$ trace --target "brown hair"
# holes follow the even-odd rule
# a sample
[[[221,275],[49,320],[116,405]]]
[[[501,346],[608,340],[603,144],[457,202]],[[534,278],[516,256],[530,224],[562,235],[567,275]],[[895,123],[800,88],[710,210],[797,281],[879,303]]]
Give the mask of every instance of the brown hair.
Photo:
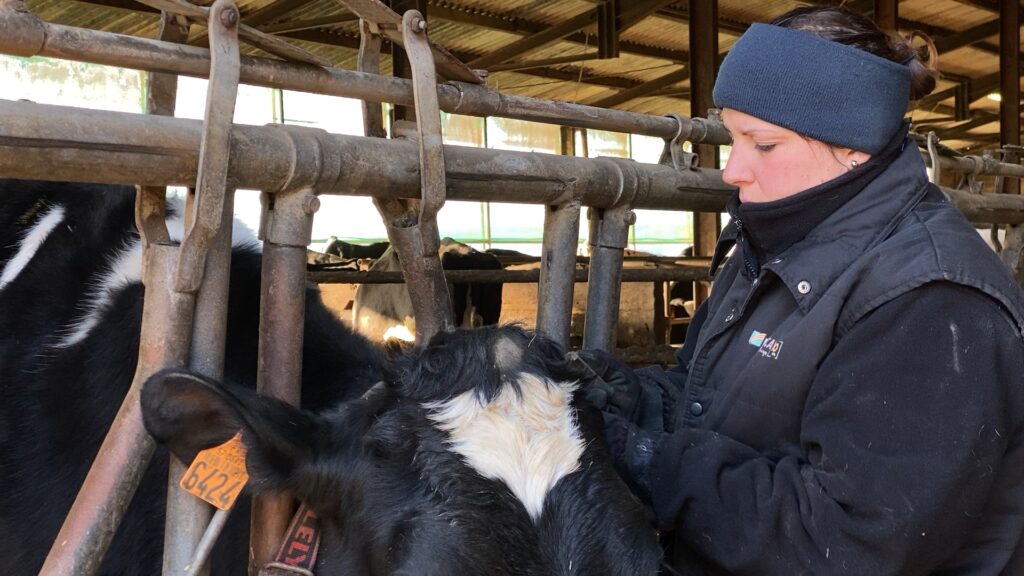
[[[774,19],[770,24],[786,28],[804,31],[829,40],[852,46],[888,60],[908,66],[911,74],[911,100],[918,99],[934,91],[939,74],[937,49],[931,39],[921,32],[913,31],[905,37],[881,30],[873,21],[848,9],[841,7],[802,7],[790,11]],[[912,44],[916,36],[924,41],[928,56],[926,61],[922,59],[917,49]]]

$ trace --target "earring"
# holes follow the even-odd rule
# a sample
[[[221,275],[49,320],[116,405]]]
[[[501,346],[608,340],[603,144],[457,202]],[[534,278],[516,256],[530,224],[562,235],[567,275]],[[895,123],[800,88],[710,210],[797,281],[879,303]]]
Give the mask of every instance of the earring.
[[[850,165],[850,170],[851,170],[857,167],[860,164],[855,160],[851,160]]]

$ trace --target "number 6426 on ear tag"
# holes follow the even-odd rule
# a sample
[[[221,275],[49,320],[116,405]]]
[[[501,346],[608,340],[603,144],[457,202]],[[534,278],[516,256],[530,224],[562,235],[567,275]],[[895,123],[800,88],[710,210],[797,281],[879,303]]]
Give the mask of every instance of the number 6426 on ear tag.
[[[240,432],[225,443],[199,452],[179,484],[182,489],[222,510],[227,510],[231,508],[248,479],[248,475],[245,465],[245,448]]]

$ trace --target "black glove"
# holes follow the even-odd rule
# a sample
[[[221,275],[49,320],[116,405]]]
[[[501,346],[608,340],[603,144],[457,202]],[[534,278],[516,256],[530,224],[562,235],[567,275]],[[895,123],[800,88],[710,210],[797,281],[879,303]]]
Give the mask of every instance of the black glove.
[[[651,468],[659,434],[645,430],[618,415],[606,412],[601,412],[604,419],[604,434],[613,466],[634,493],[646,503],[651,502]]]
[[[642,429],[653,432],[672,431],[674,427],[674,412],[677,393],[674,385],[661,373],[662,379],[653,373],[641,376],[627,365],[607,352],[595,349],[584,349],[575,354],[576,361],[582,364],[592,376],[583,382],[585,399],[604,413],[619,416],[628,422],[637,424]]]

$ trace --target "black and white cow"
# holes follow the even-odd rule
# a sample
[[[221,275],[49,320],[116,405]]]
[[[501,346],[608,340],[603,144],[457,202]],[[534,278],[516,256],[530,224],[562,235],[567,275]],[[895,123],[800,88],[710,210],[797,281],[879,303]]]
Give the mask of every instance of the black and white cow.
[[[142,406],[147,430],[187,462],[200,450],[225,441],[241,430],[250,473],[256,491],[287,491],[306,502],[320,516],[324,532],[316,574],[453,576],[654,575],[662,555],[643,509],[612,470],[601,435],[601,417],[577,395],[578,369],[565,362],[561,349],[550,341],[514,326],[455,331],[436,335],[425,349],[402,358],[384,386],[363,399],[341,403],[324,412],[303,411],[243,388],[225,385],[182,371],[161,372],[148,381],[142,393]]]
[[[132,379],[136,363],[143,295],[140,280],[140,245],[134,222],[134,188],[116,186],[0,180],[0,552],[0,574],[37,574]],[[303,405],[316,409],[359,396],[382,376],[379,352],[360,337],[353,335],[323,307],[316,292],[306,292]],[[159,573],[168,454],[157,452],[99,572],[112,575],[150,575]],[[225,378],[252,386],[256,369],[260,252],[251,234],[237,224],[232,262]],[[245,526],[229,526],[230,537],[221,544],[213,574],[243,574],[246,565]],[[235,511],[231,522],[247,524],[248,512]],[[172,236],[181,239],[180,218],[170,222]]]
[[[358,332],[375,341],[392,339],[411,341],[415,332],[415,322],[412,302],[406,284],[363,284],[357,289],[353,306],[353,325]],[[497,324],[500,318],[503,286],[500,282],[488,282],[466,283],[449,283],[455,326],[471,327]],[[483,252],[449,238],[442,238],[439,252],[442,268],[446,270],[500,270],[504,267],[496,256]],[[395,249],[390,246],[371,267],[370,271],[401,271],[401,265]]]
[[[390,245],[388,242],[375,242],[368,244],[363,244],[351,243],[341,240],[332,235],[323,250],[325,254],[337,256],[344,259],[376,259],[381,257]]]

